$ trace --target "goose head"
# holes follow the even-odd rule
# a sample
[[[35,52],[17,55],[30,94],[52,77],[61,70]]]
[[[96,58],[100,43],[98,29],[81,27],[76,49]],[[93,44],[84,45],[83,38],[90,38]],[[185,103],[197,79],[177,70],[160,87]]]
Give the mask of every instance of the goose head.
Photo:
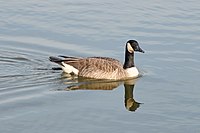
[[[133,70],[137,72],[128,72],[131,73],[137,73],[134,75],[137,75],[138,71],[136,68],[131,68],[134,67],[135,67],[134,62],[134,52],[136,51],[144,53],[144,52],[140,47],[137,41],[135,40],[129,40],[128,42],[127,40],[125,51],[125,61],[123,67],[125,69],[130,68],[135,69]],[[132,69],[131,71],[133,71]]]
[[[137,51],[143,53],[145,52],[140,48],[139,43],[135,40],[129,40],[128,42],[127,40],[126,46],[126,50],[130,53],[134,53],[134,51]]]

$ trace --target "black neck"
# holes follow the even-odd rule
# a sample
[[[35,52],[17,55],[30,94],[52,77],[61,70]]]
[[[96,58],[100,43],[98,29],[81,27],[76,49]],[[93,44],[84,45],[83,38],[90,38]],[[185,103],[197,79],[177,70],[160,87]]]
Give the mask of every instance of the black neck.
[[[135,66],[134,63],[134,52],[132,53],[128,52],[128,51],[126,47],[125,56],[125,61],[123,67],[124,69],[134,67]]]

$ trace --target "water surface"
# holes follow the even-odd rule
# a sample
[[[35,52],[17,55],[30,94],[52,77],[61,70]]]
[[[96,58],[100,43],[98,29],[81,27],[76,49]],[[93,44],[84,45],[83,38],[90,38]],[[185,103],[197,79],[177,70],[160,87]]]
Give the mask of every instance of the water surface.
[[[148,132],[153,133],[158,132],[185,133],[189,132],[194,133],[200,132],[200,99],[199,94],[200,56],[199,52],[200,48],[199,42],[200,26],[200,13],[199,6],[200,2],[196,0],[184,1],[164,1],[158,0],[154,1],[142,2],[127,0],[117,1],[92,1],[88,0],[84,1],[79,0],[74,2],[61,0],[59,1],[19,0],[21,1],[0,1],[0,49],[0,132],[5,133],[11,133],[15,132],[26,133],[43,132],[41,133],[70,132],[74,133],[113,132],[119,133],[124,132]],[[81,79],[67,75],[58,70],[51,70],[58,65],[49,62],[48,57],[57,55],[90,56],[106,56],[116,58],[123,62],[124,58],[124,48],[125,42],[129,39],[136,39],[140,44],[141,48],[145,49],[145,54],[136,53],[135,58],[135,63],[143,76],[136,80],[132,81],[122,81],[116,82]]]

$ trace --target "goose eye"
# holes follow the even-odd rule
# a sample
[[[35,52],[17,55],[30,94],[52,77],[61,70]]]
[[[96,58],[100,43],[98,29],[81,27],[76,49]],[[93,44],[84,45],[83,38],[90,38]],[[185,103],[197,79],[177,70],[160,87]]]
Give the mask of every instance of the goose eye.
[[[135,46],[134,49],[136,50],[140,47],[137,46]]]

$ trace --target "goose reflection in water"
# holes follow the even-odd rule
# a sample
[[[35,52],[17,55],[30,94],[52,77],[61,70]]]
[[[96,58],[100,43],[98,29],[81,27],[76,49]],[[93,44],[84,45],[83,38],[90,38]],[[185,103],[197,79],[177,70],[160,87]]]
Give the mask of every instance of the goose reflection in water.
[[[137,79],[131,79],[133,80],[128,80],[124,82],[125,96],[125,106],[127,110],[132,111],[136,111],[137,108],[139,108],[141,103],[140,103],[136,101],[135,101],[133,93],[134,93],[134,87]]]
[[[82,90],[112,90],[118,87],[119,85],[124,84],[125,93],[124,100],[126,109],[130,111],[136,111],[137,108],[139,108],[141,103],[137,102],[134,98],[134,88],[135,84],[138,79],[131,79],[123,81],[119,81],[105,80],[87,79],[86,78],[76,77],[70,76],[65,73],[63,73],[62,78],[64,81],[64,83],[70,86],[64,89],[58,91],[65,91]],[[68,84],[73,84],[71,85]]]

